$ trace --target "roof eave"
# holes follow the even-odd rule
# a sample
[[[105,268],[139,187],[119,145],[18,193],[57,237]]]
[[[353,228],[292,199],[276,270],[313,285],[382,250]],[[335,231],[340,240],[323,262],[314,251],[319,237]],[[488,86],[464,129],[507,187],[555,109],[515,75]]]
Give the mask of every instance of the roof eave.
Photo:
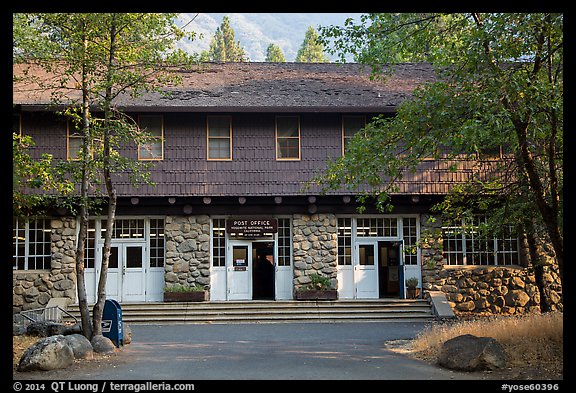
[[[227,112],[256,113],[359,113],[392,113],[396,112],[396,106],[392,105],[382,106],[141,106],[136,105],[132,106],[118,106],[117,109],[127,112],[146,112],[159,113],[174,112],[181,113],[185,112],[196,113],[214,113]],[[28,112],[33,112],[54,111],[61,110],[66,105],[42,104],[19,104],[21,111]]]

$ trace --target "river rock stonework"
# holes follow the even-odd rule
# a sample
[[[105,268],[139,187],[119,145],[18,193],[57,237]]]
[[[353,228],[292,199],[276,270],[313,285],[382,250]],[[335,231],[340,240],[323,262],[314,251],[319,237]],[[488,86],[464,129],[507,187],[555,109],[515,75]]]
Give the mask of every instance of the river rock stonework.
[[[171,284],[180,284],[190,286],[195,286],[197,285],[207,287],[210,283],[210,220],[208,216],[167,216],[165,223],[166,248],[165,261],[165,284],[169,286]]]
[[[483,314],[503,314],[508,315],[532,313],[540,313],[540,292],[536,284],[535,276],[530,268],[518,266],[448,266],[442,254],[441,224],[438,218],[430,220],[428,216],[421,217],[422,287],[424,291],[441,291],[445,293],[448,301],[454,311],[458,315],[474,313]],[[561,291],[558,276],[553,268],[546,266],[544,278],[547,293],[551,303],[551,310],[562,310]]]
[[[335,215],[331,214],[324,214],[302,215],[297,214],[293,216],[293,234],[294,290],[298,290],[311,282],[310,275],[315,274],[329,277],[331,281],[331,289],[337,289],[337,250],[338,246],[337,237],[337,220]]]
[[[76,221],[73,217],[57,218],[51,220],[51,270],[13,271],[13,313],[32,309],[45,307],[50,299],[56,297],[69,298],[69,303],[73,303],[76,298],[75,249]]]

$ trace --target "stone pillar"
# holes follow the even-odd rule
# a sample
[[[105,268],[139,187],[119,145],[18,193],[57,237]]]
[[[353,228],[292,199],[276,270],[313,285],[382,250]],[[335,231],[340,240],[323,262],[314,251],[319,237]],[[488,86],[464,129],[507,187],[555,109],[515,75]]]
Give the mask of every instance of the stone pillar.
[[[210,220],[208,215],[200,216],[167,216],[165,223],[166,249],[165,272],[165,284],[167,285],[179,283],[183,285],[192,286],[200,285],[209,289],[210,281]]]
[[[443,252],[441,221],[440,217],[436,216],[424,214],[420,216],[420,238],[419,243],[421,250],[422,288],[425,296],[428,291],[439,291],[444,283],[446,275],[443,271],[443,267],[445,263]]]
[[[295,214],[292,221],[294,276],[293,284],[295,290],[311,282],[310,275],[315,273],[330,278],[331,282],[331,289],[337,289],[337,220],[335,214],[321,214],[305,215]]]

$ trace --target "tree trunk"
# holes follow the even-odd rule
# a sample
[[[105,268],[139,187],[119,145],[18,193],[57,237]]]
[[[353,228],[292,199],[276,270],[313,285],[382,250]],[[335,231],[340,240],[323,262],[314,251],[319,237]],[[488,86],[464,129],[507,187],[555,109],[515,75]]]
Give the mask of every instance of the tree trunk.
[[[543,279],[544,266],[540,257],[539,259],[538,251],[537,240],[533,223],[527,220],[527,231],[526,238],[528,245],[529,253],[531,264],[534,269],[535,281],[540,293],[540,311],[543,313],[551,311],[550,301],[547,295],[546,285]]]
[[[527,133],[527,124],[514,121],[513,122],[519,142],[522,168],[524,170],[528,180],[532,194],[535,200],[555,253],[556,260],[558,264],[561,285],[563,285],[563,239],[558,220],[558,211],[554,207],[559,205],[556,203],[548,204],[542,182],[538,174],[537,168],[531,153],[528,148]]]
[[[111,176],[111,163],[110,163],[112,148],[110,142],[112,127],[111,121],[112,113],[111,107],[112,95],[112,77],[114,72],[114,68],[116,41],[116,19],[114,14],[110,26],[110,42],[106,81],[106,92],[103,104],[105,118],[103,126],[103,169],[105,185],[108,195],[108,204],[107,227],[103,249],[102,268],[100,274],[98,286],[98,298],[93,310],[93,325],[94,335],[102,334],[102,329],[101,325],[102,321],[103,310],[106,298],[106,283],[113,231],[117,201],[117,194]]]
[[[88,89],[87,77],[85,67],[82,67],[82,84],[83,104],[82,108],[83,138],[82,175],[80,201],[81,199],[80,214],[80,225],[76,251],[76,265],[77,289],[79,308],[81,316],[82,333],[87,339],[92,339],[92,327],[90,319],[90,313],[87,300],[84,271],[85,267],[85,245],[87,236],[88,222],[88,177],[89,153],[91,150],[91,138],[89,118]],[[85,49],[87,45],[87,40],[85,36],[83,38]]]
[[[109,193],[108,210],[106,232],[103,248],[103,253],[100,274],[98,284],[98,294],[97,301],[93,309],[93,335],[102,335],[102,322],[103,310],[106,299],[106,285],[109,260],[111,252],[111,244],[117,200],[116,195],[116,190],[112,189]],[[106,176],[108,179],[110,176],[109,171]],[[110,181],[106,180],[107,188]],[[105,146],[106,144],[106,136],[105,138]]]

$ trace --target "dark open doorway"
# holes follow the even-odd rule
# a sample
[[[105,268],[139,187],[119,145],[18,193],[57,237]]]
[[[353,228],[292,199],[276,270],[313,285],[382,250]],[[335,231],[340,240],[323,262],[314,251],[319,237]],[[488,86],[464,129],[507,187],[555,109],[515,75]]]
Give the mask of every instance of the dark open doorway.
[[[378,268],[379,272],[379,298],[391,297],[400,298],[401,271],[400,273],[400,247],[399,242],[383,241],[378,242],[379,256]]]
[[[252,242],[252,258],[253,268],[252,272],[253,298],[255,300],[260,299],[275,300],[275,280],[274,251],[274,243],[270,242]]]

